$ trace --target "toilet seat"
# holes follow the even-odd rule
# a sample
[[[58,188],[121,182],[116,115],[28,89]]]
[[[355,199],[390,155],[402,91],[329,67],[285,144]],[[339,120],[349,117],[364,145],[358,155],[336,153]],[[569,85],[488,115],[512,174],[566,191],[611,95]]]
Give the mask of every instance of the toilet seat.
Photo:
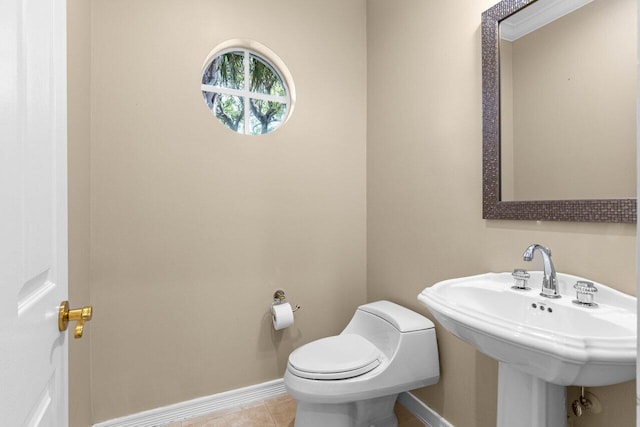
[[[365,374],[380,365],[380,350],[374,345],[360,335],[352,334],[343,334],[322,339],[307,344],[297,349],[290,355],[288,368],[291,373],[302,378],[325,380],[335,380],[351,378]]]

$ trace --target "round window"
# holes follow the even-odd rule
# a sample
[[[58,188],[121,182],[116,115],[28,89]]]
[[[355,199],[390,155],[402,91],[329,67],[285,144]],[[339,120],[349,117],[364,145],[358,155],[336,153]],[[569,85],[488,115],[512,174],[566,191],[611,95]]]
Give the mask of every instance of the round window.
[[[288,71],[280,59],[267,48],[255,42],[237,41],[227,42],[213,50],[205,64],[202,74],[201,90],[206,104],[223,125],[236,132],[249,135],[259,135],[271,132],[283,125],[292,113],[294,99],[293,84]]]

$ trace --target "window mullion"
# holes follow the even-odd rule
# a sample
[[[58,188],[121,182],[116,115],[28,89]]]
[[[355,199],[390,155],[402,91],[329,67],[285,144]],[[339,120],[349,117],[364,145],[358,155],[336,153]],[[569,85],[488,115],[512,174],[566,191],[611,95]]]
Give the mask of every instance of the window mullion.
[[[250,100],[249,96],[250,90],[250,68],[249,70],[250,63],[249,59],[250,55],[249,51],[244,50],[244,57],[243,61],[244,69],[244,90],[245,94],[244,99],[244,126],[245,134],[250,135],[250,110],[249,106]]]
[[[231,88],[220,87],[211,85],[207,85],[203,84],[200,89],[205,92],[222,93],[220,94],[231,95],[241,97],[245,96],[245,91],[237,89]]]
[[[284,103],[288,103],[288,98],[284,96],[273,95],[260,93],[258,92],[248,92],[247,94],[251,96],[252,99],[255,99],[267,101]]]
[[[274,102],[278,102],[288,104],[289,102],[289,97],[276,95],[265,94],[243,90],[221,87],[211,85],[201,84],[201,90],[205,92],[222,93],[220,94],[232,95],[240,97],[251,96],[251,98],[256,99]]]

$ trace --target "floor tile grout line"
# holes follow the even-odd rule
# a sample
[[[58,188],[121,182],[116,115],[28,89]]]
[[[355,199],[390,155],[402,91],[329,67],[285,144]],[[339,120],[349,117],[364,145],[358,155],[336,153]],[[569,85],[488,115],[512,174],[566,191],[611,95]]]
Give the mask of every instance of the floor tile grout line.
[[[265,404],[265,406],[269,415],[270,416],[273,427],[278,427],[277,422],[268,405]]]

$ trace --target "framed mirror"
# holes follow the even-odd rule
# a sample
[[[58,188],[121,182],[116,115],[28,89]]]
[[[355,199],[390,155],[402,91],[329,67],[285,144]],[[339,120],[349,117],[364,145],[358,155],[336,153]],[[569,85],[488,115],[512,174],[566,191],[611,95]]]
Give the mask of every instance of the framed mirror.
[[[482,14],[483,143],[483,219],[578,221],[636,223],[636,197],[637,1],[633,0],[503,0]]]

